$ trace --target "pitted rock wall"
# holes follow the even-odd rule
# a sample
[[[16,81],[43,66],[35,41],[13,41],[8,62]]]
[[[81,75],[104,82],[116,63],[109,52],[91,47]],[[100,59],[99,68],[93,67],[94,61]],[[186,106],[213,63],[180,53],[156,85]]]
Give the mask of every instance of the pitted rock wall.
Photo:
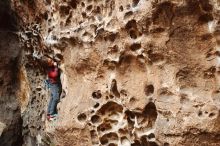
[[[219,125],[219,45],[220,36],[219,9],[220,2],[216,0],[133,0],[122,1],[116,0],[106,0],[102,1],[92,0],[39,1],[37,0],[32,4],[25,2],[19,2],[13,3],[14,8],[18,13],[24,8],[29,8],[20,14],[22,22],[27,23],[24,27],[24,31],[19,34],[24,45],[25,54],[24,59],[27,64],[31,64],[29,68],[25,67],[30,75],[26,77],[29,81],[30,88],[28,105],[25,110],[23,119],[33,137],[39,142],[44,140],[44,134],[49,135],[49,141],[55,144],[65,146],[80,145],[84,146],[94,145],[117,146],[162,145],[166,146],[205,145],[212,146],[220,144]],[[40,116],[44,117],[47,96],[42,86],[42,81],[45,77],[41,68],[40,61],[44,55],[50,55],[61,60],[62,71],[67,77],[66,83],[68,91],[66,97],[62,99],[58,106],[59,117],[57,121],[52,124],[44,121]],[[27,123],[26,119],[36,119],[37,123]],[[34,90],[39,87],[39,92],[35,95]],[[40,72],[37,76],[34,72]],[[32,106],[36,111],[31,110]]]

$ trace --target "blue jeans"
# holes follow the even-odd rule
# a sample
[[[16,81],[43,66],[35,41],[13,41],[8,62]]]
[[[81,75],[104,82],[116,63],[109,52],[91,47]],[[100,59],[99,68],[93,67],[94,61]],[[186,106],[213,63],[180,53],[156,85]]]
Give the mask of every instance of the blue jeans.
[[[57,105],[60,99],[61,90],[61,86],[60,83],[56,83],[58,84],[49,84],[50,92],[51,90],[51,95],[48,107],[48,114],[53,115],[53,114],[57,114]]]

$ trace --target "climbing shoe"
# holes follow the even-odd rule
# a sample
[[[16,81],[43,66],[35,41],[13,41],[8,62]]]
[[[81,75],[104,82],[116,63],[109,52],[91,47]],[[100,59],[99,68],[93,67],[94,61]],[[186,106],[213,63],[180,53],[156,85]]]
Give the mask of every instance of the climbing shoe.
[[[53,114],[52,116],[51,114],[48,121],[52,121],[56,120],[58,115],[57,114]]]

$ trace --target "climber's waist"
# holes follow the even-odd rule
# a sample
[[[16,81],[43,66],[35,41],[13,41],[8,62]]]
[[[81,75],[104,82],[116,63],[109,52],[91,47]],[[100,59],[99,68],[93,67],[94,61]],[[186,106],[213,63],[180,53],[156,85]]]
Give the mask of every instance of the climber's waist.
[[[59,84],[59,83],[58,79],[56,79],[50,78],[49,81],[51,84]]]

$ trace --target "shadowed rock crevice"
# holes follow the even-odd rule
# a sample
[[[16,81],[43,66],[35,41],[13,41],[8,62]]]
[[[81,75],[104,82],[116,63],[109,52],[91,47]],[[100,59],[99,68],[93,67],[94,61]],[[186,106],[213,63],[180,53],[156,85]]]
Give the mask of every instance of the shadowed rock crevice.
[[[16,14],[11,8],[11,1],[9,0],[3,0],[5,1],[1,1],[0,4],[1,8],[0,13],[0,31],[16,31],[18,30],[18,26],[17,21]]]
[[[15,14],[11,8],[11,2],[7,0],[0,2],[0,8],[1,6],[0,13],[0,53],[0,83],[1,81],[0,88],[1,88],[0,93],[0,108],[1,106],[0,115],[0,146],[21,146],[23,142],[22,131],[22,125],[21,112],[19,100],[19,93],[18,93],[20,86],[21,82],[19,76],[21,56],[21,49],[19,45],[19,40],[15,32],[18,28],[16,19]]]

